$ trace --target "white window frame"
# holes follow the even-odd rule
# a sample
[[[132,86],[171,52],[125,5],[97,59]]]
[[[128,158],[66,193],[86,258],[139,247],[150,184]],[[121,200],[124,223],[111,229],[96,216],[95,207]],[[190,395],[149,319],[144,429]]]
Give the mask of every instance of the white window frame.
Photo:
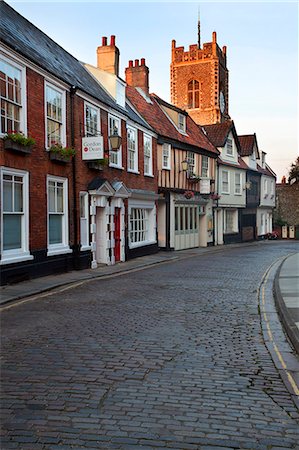
[[[231,157],[232,156],[234,155],[233,144],[233,139],[229,138],[227,138],[226,145],[226,155]]]
[[[242,187],[241,189],[242,181],[242,174],[237,172],[235,172],[234,177],[234,194],[237,195],[242,195]],[[238,176],[239,178],[239,183],[237,180]],[[236,188],[239,187],[239,189]]]
[[[91,249],[89,238],[89,196],[88,192],[80,192],[79,196],[80,206],[80,240],[81,246],[80,250],[82,251]],[[84,211],[84,217],[82,217],[82,207]],[[82,204],[81,202],[83,202],[83,206]]]
[[[93,104],[88,102],[84,101],[84,134],[86,137],[89,136],[97,136],[101,134],[101,130],[100,113],[100,108]],[[88,134],[87,130],[86,111],[87,108],[90,108],[96,111],[97,117],[97,133],[95,134]]]
[[[187,151],[186,156],[186,160],[188,164],[187,175],[188,177],[192,177],[195,173],[196,175],[195,169],[195,153],[191,151]]]
[[[134,200],[131,202],[129,202],[129,212],[128,210],[129,218],[129,234],[128,232],[129,239],[129,247],[130,249],[147,245],[153,244],[157,242],[156,237],[156,207],[154,202],[150,201],[141,201]],[[131,235],[132,231],[131,226],[132,226],[131,221],[132,210],[141,210],[145,212],[145,218],[147,226],[146,229],[146,240],[131,242]]]
[[[122,146],[119,147],[121,148],[117,151],[113,151],[111,150],[110,141],[109,142],[109,166],[114,168],[123,169],[122,164]],[[118,117],[111,114],[108,114],[108,138],[112,133],[113,135],[113,129],[111,125],[110,127],[110,121],[114,121],[118,123],[117,129],[118,127],[118,134],[121,138],[121,119]],[[115,158],[117,162],[113,162],[114,157]]]
[[[171,170],[171,145],[167,143],[164,143],[162,146],[162,169],[167,170]]]
[[[178,113],[178,130],[181,132],[186,133],[186,116],[184,114],[180,113]]]
[[[236,233],[239,231],[238,228],[238,210],[236,209],[232,210],[225,210],[224,213],[224,233],[227,234]],[[233,214],[232,226],[232,230],[227,228],[227,219],[228,213],[231,214],[229,213]]]
[[[48,88],[56,91],[61,94],[61,101],[62,115],[61,119],[60,138],[60,143],[62,146],[66,146],[66,91],[62,89],[53,83],[49,82],[50,81],[45,80],[44,85],[44,100],[45,122],[45,147],[47,150],[51,147],[48,144],[48,134],[47,117],[48,119],[47,112],[47,90]]]
[[[4,265],[23,261],[28,260],[32,260],[33,258],[29,251],[29,174],[28,172],[16,169],[4,167],[0,167],[1,201],[1,205],[4,205],[3,198],[3,175],[17,176],[23,178],[23,207],[21,223],[21,240],[22,244],[20,248],[16,249],[7,250],[3,250],[3,218],[4,214],[3,207],[1,209],[1,256],[0,265]]]
[[[26,137],[27,135],[27,110],[26,77],[26,67],[22,65],[14,60],[2,54],[1,53],[0,58],[7,64],[8,64],[21,71],[21,94],[20,117],[20,130]],[[0,137],[2,137],[6,135],[6,131],[4,131],[4,132],[0,130]]]
[[[269,194],[268,189],[268,181],[265,177],[264,182],[264,195]]]
[[[127,156],[128,160],[127,162],[128,172],[135,173],[139,173],[138,170],[138,133],[137,129],[131,126],[127,126]],[[129,147],[129,141],[128,136],[129,132],[133,132],[135,136],[134,142],[135,140],[134,150],[130,148]],[[131,164],[130,158],[130,154],[133,153],[133,158],[132,162],[134,167],[130,169],[130,162]]]
[[[149,151],[150,149],[150,153],[148,157],[147,155],[148,161],[148,170],[146,170],[146,165],[147,167],[146,160],[146,156],[144,151],[144,175],[147,176],[153,176],[153,163],[152,144],[152,137],[149,135],[144,133],[143,136],[143,148],[145,151],[146,140],[148,140],[150,144]]]
[[[210,166],[209,161],[209,157],[205,155],[201,155],[201,176],[205,178],[209,178],[209,172]],[[205,168],[203,162],[205,161],[207,162],[207,166]]]
[[[69,228],[68,205],[68,179],[56,176],[48,175],[46,180],[47,186],[47,238],[48,250],[47,255],[49,256],[61,254],[66,253],[71,253],[72,251],[69,246]],[[49,244],[49,218],[50,214],[49,209],[49,181],[63,183],[63,205],[64,205],[62,217],[62,242],[58,244]]]
[[[221,192],[224,194],[229,194],[230,192],[230,182],[229,171],[225,170],[222,170],[221,173]],[[224,189],[224,183],[227,183],[227,190]],[[227,180],[224,180],[224,174],[227,174]]]

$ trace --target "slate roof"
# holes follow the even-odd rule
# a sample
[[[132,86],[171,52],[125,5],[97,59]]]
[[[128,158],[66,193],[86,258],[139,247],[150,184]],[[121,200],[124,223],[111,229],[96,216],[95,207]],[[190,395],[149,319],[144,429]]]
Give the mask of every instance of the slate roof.
[[[230,132],[232,132],[237,149],[238,153],[241,154],[241,148],[238,136],[235,127],[233,120],[227,120],[227,121],[220,123],[208,125],[205,125],[204,128],[211,142],[217,147],[224,147],[227,139]]]
[[[258,164],[257,163],[257,168],[258,172],[259,172],[270,177],[272,177],[276,178],[276,175],[272,170],[266,163],[265,168],[263,168]]]
[[[238,157],[238,161],[237,163],[233,163],[226,161],[225,161],[220,158],[217,159],[218,164],[221,165],[232,167],[240,169],[248,169],[248,167],[246,163],[245,163],[241,157]]]
[[[88,191],[95,190],[96,190],[104,184],[107,180],[100,177],[96,177],[91,181],[90,181],[87,187]]]
[[[124,114],[134,121],[147,128],[149,128],[148,124],[133,111],[131,107],[127,105],[126,110],[119,106],[103,87],[94,79],[80,62],[34,25],[16,11],[4,1],[0,1],[0,40],[5,44],[29,60],[64,82],[71,86],[75,86],[99,101]]]
[[[238,136],[241,148],[241,152],[240,155],[243,156],[248,156],[252,154],[253,152],[255,142],[257,146],[256,134],[252,134],[250,135],[244,135]]]
[[[155,131],[159,135],[169,140],[174,141],[178,144],[183,144],[186,146],[192,146],[192,151],[200,151],[200,149],[204,150],[215,155],[219,155],[219,151],[215,147],[209,140],[202,130],[191,118],[186,112],[177,108],[161,99],[155,94],[149,94],[150,103],[134,87],[128,86],[126,87],[127,97],[133,105]],[[167,116],[160,106],[159,103],[171,108],[178,112],[182,112],[186,117],[186,135],[180,133],[172,122]]]
[[[204,128],[209,138],[213,144],[217,147],[222,147],[226,144],[227,137],[232,127],[233,121],[229,120],[231,121],[226,121],[222,123],[213,124],[209,125],[204,125]]]

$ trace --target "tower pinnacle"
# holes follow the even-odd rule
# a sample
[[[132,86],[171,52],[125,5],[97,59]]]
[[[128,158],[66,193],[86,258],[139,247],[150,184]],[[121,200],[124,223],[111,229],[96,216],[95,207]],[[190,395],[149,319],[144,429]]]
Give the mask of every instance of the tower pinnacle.
[[[200,31],[200,8],[198,5],[198,49],[202,48],[201,47]]]

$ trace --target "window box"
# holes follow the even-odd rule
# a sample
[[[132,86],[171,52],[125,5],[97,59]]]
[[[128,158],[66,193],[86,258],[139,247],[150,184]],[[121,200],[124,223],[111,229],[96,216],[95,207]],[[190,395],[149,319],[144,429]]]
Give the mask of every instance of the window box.
[[[104,158],[99,160],[89,161],[87,164],[90,169],[92,169],[102,171],[104,168],[105,167],[109,165],[109,160],[108,158]]]
[[[49,152],[49,156],[51,161],[55,161],[59,163],[67,163],[71,161],[71,157],[69,156],[65,156],[59,153],[55,153]]]
[[[199,176],[195,174],[188,174],[188,181],[193,184],[200,182],[201,179],[200,176]]]
[[[57,145],[52,145],[49,150],[49,154],[50,160],[55,161],[61,163],[67,163],[71,161],[71,160],[75,154],[75,150],[71,148],[65,148],[60,145],[61,144],[55,144]]]
[[[30,154],[32,150],[33,146],[34,145],[24,145],[14,141],[10,139],[5,139],[4,142],[4,149],[7,150],[15,151],[16,152],[26,154]]]

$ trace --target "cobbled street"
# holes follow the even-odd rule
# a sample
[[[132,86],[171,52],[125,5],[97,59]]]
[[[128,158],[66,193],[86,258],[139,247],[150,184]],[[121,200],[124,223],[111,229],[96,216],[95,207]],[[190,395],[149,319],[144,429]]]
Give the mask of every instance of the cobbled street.
[[[234,248],[225,247],[220,251],[160,265],[108,279],[89,282],[79,287],[14,306],[2,312],[1,332],[2,336],[2,438],[1,449],[47,449],[51,450],[90,449],[211,449],[240,448],[244,449],[299,448],[298,412],[278,372],[264,343],[259,312],[258,291],[264,274],[271,264],[287,254],[298,251],[298,245],[292,242],[265,242],[257,245]]]

